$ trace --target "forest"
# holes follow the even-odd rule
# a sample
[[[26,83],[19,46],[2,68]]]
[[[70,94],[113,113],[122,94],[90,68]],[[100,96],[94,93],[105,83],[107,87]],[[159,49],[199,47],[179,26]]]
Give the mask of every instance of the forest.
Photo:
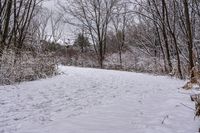
[[[200,9],[198,0],[172,0],[168,1],[164,0],[159,1],[155,0],[114,0],[108,1],[104,0],[90,1],[83,0],[75,1],[70,0],[57,2],[57,8],[53,11],[43,6],[45,1],[41,0],[7,0],[9,1],[1,0],[0,4],[1,12],[0,28],[1,48],[0,54],[1,60],[1,68],[2,84],[24,80],[32,80],[54,74],[53,64],[62,63],[70,65],[78,65],[88,67],[95,67],[111,69],[117,69],[133,71],[149,72],[159,74],[165,74],[178,77],[179,79],[191,78],[195,76],[194,72],[197,73],[199,69],[199,25]],[[61,28],[67,24],[73,26],[76,31],[72,31],[75,37],[71,38],[63,34],[65,29]],[[32,70],[32,75],[21,72],[20,69],[25,69]],[[48,60],[47,64],[42,64],[45,62],[38,60]],[[6,73],[10,70],[10,74]],[[48,66],[48,68],[41,67]]]

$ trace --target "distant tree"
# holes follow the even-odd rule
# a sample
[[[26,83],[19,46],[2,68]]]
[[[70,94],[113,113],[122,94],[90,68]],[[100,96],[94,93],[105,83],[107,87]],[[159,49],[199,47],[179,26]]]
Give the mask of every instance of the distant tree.
[[[74,46],[76,46],[80,48],[82,53],[85,52],[87,52],[87,50],[90,45],[90,43],[88,37],[85,37],[83,33],[79,33],[77,38],[76,39],[74,43]]]
[[[112,18],[112,23],[114,27],[115,33],[117,35],[115,35],[117,42],[117,47],[119,55],[119,60],[121,69],[123,67],[122,62],[123,64],[122,57],[122,53],[125,43],[126,39],[126,35],[125,34],[128,23],[128,13],[129,11],[128,6],[128,2],[124,0],[125,1],[120,1],[122,2],[117,4],[114,15],[112,15],[111,20]]]

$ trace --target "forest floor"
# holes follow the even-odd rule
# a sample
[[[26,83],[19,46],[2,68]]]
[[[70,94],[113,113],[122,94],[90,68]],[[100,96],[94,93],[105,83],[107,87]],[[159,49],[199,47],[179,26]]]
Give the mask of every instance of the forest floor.
[[[200,123],[198,118],[194,119],[194,110],[189,108],[195,108],[189,97],[191,93],[196,93],[193,91],[186,91],[178,88],[184,85],[185,81],[163,76],[156,76],[145,74],[107,70],[102,70],[86,68],[80,68],[59,66],[59,69],[63,74],[47,79],[37,81],[22,83],[18,85],[6,86],[0,86],[0,133],[197,133]]]

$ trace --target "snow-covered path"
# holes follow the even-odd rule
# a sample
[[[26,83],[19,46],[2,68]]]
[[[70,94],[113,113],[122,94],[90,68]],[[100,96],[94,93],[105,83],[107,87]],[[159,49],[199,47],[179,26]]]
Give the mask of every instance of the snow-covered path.
[[[185,83],[179,80],[175,80],[168,77],[158,76],[153,76],[145,74],[92,69],[69,67],[59,67],[65,73],[54,78],[31,82],[23,83],[17,86],[8,86],[0,87],[0,133],[197,133],[199,125],[199,120],[194,120],[194,112],[181,104],[184,104],[190,107],[194,108],[194,103],[191,102],[187,91],[177,89]]]

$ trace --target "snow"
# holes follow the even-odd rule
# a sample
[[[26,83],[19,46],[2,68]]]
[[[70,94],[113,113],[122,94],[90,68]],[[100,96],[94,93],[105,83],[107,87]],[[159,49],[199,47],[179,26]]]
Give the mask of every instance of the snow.
[[[80,68],[60,66],[59,68],[62,74],[55,77],[32,82],[28,82],[12,86],[4,86],[0,87],[0,133],[197,133],[199,126],[199,121],[197,117],[194,121],[194,111],[186,107],[186,106],[194,108],[194,103],[191,102],[189,95],[194,92],[177,89],[184,85],[184,81],[162,76],[154,76],[146,74],[135,73],[106,70],[102,70],[86,68]]]

